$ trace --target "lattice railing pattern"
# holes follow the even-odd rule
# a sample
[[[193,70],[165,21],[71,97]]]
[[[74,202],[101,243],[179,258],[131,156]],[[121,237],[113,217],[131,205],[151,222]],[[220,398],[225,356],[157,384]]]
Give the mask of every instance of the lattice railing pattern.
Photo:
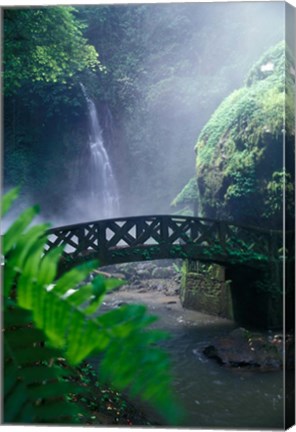
[[[136,261],[148,259],[171,258],[182,258],[197,259],[221,263],[238,262],[253,266],[279,259],[280,250],[282,243],[282,233],[275,231],[270,231],[247,227],[226,222],[201,218],[170,215],[159,215],[155,216],[143,216],[103,220],[56,228],[50,230],[46,248],[47,252],[53,247],[61,245],[65,247],[64,256],[68,262],[75,262],[90,257],[97,257],[103,265],[117,262]]]

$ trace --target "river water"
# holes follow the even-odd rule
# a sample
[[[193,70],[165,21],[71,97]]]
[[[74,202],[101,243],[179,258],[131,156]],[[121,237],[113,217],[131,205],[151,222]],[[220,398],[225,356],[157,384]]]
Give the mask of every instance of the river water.
[[[225,335],[237,327],[232,321],[207,315],[199,312],[183,309],[177,295],[169,296],[157,291],[149,292],[133,291],[129,289],[108,294],[104,306],[105,310],[116,307],[122,303],[139,303],[147,305],[149,311],[160,318],[153,326],[169,332],[172,338],[164,343],[170,354],[172,361],[175,391],[185,411],[185,417],[181,427],[230,429],[247,428],[259,429],[266,428],[271,429],[283,428],[283,372],[256,372],[245,369],[235,369],[225,368],[219,365],[215,361],[208,359],[202,354],[202,350],[214,337]]]

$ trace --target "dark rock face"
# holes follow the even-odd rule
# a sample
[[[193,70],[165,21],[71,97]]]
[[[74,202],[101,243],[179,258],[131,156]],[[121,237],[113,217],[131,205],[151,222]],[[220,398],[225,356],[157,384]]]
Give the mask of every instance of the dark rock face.
[[[281,369],[283,367],[284,349],[286,350],[286,368],[292,369],[294,366],[294,339],[292,335],[287,335],[285,342],[282,335],[253,333],[243,328],[239,328],[232,332],[229,336],[215,339],[212,344],[204,348],[203,352],[208,358],[212,358],[222,365],[227,367],[242,368],[242,367],[255,368],[261,371],[272,371]]]

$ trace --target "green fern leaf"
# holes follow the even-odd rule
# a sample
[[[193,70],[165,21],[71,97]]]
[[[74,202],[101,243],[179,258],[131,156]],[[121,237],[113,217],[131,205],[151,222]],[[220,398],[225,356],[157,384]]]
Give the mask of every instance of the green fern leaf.
[[[35,289],[35,294],[33,299],[32,300],[33,309],[32,312],[36,327],[44,330],[45,328],[45,323],[46,317],[45,317],[47,298],[48,293],[51,288],[50,286],[44,287],[38,286],[39,289]]]
[[[6,253],[10,250],[17,241],[19,237],[25,230],[29,226],[33,219],[37,214],[39,210],[39,206],[34,206],[29,208],[22,213],[19,217],[9,228],[4,235],[3,242],[3,253],[5,257]]]
[[[49,423],[61,424],[65,423],[67,424],[78,423],[77,418],[78,414],[85,412],[81,408],[77,409],[72,403],[72,405],[68,402],[61,400],[54,400],[40,406],[39,405],[36,411],[36,421],[48,424]]]
[[[69,289],[75,288],[78,284],[83,282],[93,269],[94,269],[98,266],[98,262],[96,261],[90,261],[83,264],[77,267],[72,269],[66,273],[61,276],[56,282],[55,287],[55,292],[61,295],[65,294]]]
[[[125,281],[112,278],[108,279],[104,279],[100,274],[92,280],[92,296],[90,296],[90,303],[87,308],[84,309],[85,314],[90,315],[94,314],[102,304],[105,294],[111,290],[115,289],[121,286],[125,283]]]
[[[48,347],[42,347],[39,345],[31,347],[25,351],[24,347],[19,348],[15,347],[13,352],[17,359],[20,365],[26,365],[27,367],[39,363],[47,361],[50,362],[54,358],[61,356],[61,352]]]
[[[44,238],[37,239],[34,245],[30,248],[29,253],[29,258],[24,262],[22,270],[19,278],[17,287],[18,297],[18,305],[26,309],[33,309],[33,303],[36,292],[39,288],[38,281],[38,277],[41,260],[44,251],[44,247],[46,239]]]
[[[57,307],[55,310],[54,315],[52,315],[50,322],[45,322],[44,328],[48,337],[50,342],[54,344],[54,341],[56,341],[56,346],[64,349],[66,345],[68,329],[72,319],[73,319],[71,309],[69,309],[69,305],[61,301],[57,298],[58,299],[52,300],[57,302]],[[57,328],[60,328],[60,332],[57,331]]]
[[[78,406],[73,410],[71,403],[65,400],[65,395],[69,393],[80,393],[84,390],[70,381],[65,381],[65,378],[73,376],[73,371],[67,370],[56,364],[51,365],[52,361],[57,356],[57,352],[47,348],[41,348],[40,344],[45,338],[43,332],[27,325],[23,327],[12,327],[5,325],[4,354],[4,374],[5,378],[4,383],[4,419],[5,423],[18,422],[25,423],[44,422],[49,419],[42,416],[42,411],[39,406],[51,404],[58,398],[60,403],[64,401],[64,407],[69,407],[66,411],[68,417],[70,413],[77,415],[78,411]],[[15,307],[11,312],[14,316],[21,315],[17,322],[24,323],[24,311]],[[51,418],[58,422],[60,417],[55,412],[55,416]],[[36,350],[36,346],[40,347]]]
[[[1,213],[1,217],[2,217],[8,212],[12,205],[14,201],[18,198],[19,194],[19,187],[17,187],[10,190],[10,191],[6,193],[2,199]]]
[[[30,255],[31,249],[34,245],[37,240],[41,236],[48,225],[43,224],[43,225],[33,227],[18,237],[12,249],[6,254],[5,259],[4,286],[5,289],[4,294],[6,298],[9,295],[16,277],[17,275],[21,273],[24,264]],[[4,236],[4,241],[5,243],[6,234]]]
[[[67,297],[67,301],[73,306],[75,307],[79,307],[90,300],[92,296],[93,291],[93,287],[89,284],[79,288],[70,295]]]
[[[28,401],[26,395],[25,387],[23,383],[17,382],[13,388],[13,392],[6,396],[4,403],[4,423],[11,423],[18,419],[22,422],[29,422],[33,420],[33,418],[29,417],[23,415],[23,411]],[[32,411],[28,412],[32,415]],[[14,370],[17,372],[17,369]]]
[[[37,239],[41,237],[44,233],[48,226],[48,224],[44,224],[38,225],[32,227],[18,237],[15,243],[13,252],[14,258],[13,263],[16,267],[18,269],[22,268],[24,262],[27,258],[30,252],[30,249]],[[10,256],[9,261],[11,262]]]
[[[6,307],[5,314],[5,329],[9,329],[11,326],[16,327],[23,327],[28,325],[32,323],[32,318],[31,313],[25,310],[19,309],[17,313],[16,314],[15,304],[11,302],[11,305]]]
[[[66,345],[66,335],[68,331],[69,326],[71,322],[71,312],[68,306],[57,297],[51,295],[51,292],[49,296],[44,295],[44,298],[48,300],[50,297],[51,301],[46,301],[43,311],[41,311],[41,315],[43,312],[43,329],[52,346],[64,349]],[[38,320],[36,320],[36,324],[40,324]],[[61,330],[57,331],[58,327]]]
[[[79,266],[56,278],[61,250],[46,253],[44,249],[46,240],[41,228],[27,228],[38,209],[32,208],[22,214],[5,235],[5,285],[5,317],[12,312],[17,324],[15,327],[12,319],[5,319],[5,366],[9,372],[6,384],[5,410],[7,419],[42,422],[45,418],[50,421],[61,407],[59,418],[66,419],[75,412],[64,398],[64,392],[77,391],[76,386],[70,382],[63,382],[63,371],[58,368],[49,367],[57,356],[64,356],[70,364],[75,365],[94,353],[103,353],[100,369],[103,378],[110,381],[120,389],[129,387],[135,395],[141,394],[144,398],[153,402],[166,417],[171,414],[170,409],[176,406],[170,393],[169,366],[168,357],[156,346],[157,342],[165,337],[164,333],[160,333],[148,331],[148,326],[155,321],[156,317],[150,316],[144,306],[128,305],[106,313],[95,316],[107,291],[119,286],[124,282],[115,280],[104,280],[101,276],[97,277],[90,284],[85,284],[85,279],[98,265],[98,261],[90,261]],[[35,328],[28,322],[28,316],[18,308],[11,309],[9,295],[14,283],[16,292],[16,299],[18,306],[31,312],[30,316]],[[39,368],[34,377],[34,367]]]
[[[4,396],[7,397],[7,396],[12,390],[16,384],[16,380],[17,372],[15,367],[13,364],[9,364],[5,366],[4,383]]]
[[[43,258],[41,262],[39,271],[38,276],[38,283],[40,286],[44,285],[48,285],[52,283],[53,283],[57,273],[58,263],[61,257],[64,248],[60,246],[56,248],[49,251]]]
[[[55,398],[59,398],[63,399],[65,394],[72,393],[76,394],[81,392],[81,387],[73,384],[69,382],[64,382],[56,379],[52,382],[48,380],[43,382],[39,382],[38,385],[28,386],[27,393],[28,391],[29,398],[33,400],[37,400],[41,398],[48,401]],[[45,376],[47,379],[47,370]]]
[[[67,341],[66,358],[68,358],[71,364],[75,365],[80,363],[84,359],[92,352],[96,345],[92,343],[94,342],[88,338],[85,331],[86,327],[86,322],[83,315],[75,314],[75,318],[71,323],[67,337]]]
[[[27,384],[31,385],[32,384],[39,384],[45,378],[50,381],[55,380],[58,378],[64,378],[71,375],[73,373],[66,369],[62,369],[61,367],[53,366],[49,367],[48,365],[38,365],[38,367],[34,366],[28,366],[25,368],[23,368],[22,374]],[[71,386],[71,392],[73,389]]]

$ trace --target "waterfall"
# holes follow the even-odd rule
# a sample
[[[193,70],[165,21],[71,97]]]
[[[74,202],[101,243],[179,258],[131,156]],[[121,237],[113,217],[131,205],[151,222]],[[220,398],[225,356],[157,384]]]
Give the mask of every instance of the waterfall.
[[[100,124],[97,110],[93,100],[89,97],[83,84],[80,85],[87,103],[89,120],[89,135],[88,140],[90,155],[90,162],[89,167],[86,167],[87,173],[90,178],[89,186],[90,190],[87,191],[91,200],[92,208],[94,208],[96,213],[95,218],[108,218],[120,215],[119,214],[119,196],[115,176],[109,156],[104,144],[102,129]]]

